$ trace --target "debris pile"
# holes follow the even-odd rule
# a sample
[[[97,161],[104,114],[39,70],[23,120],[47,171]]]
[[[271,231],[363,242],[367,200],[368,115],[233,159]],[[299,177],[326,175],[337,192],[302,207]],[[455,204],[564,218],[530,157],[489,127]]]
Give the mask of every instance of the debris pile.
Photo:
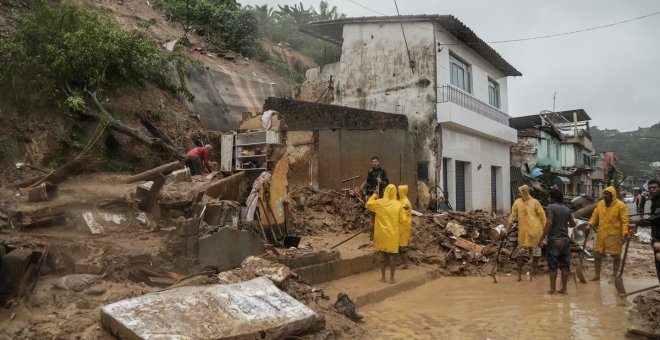
[[[641,323],[642,327],[646,333],[642,335],[648,335],[650,334],[655,335],[648,338],[657,338],[660,334],[660,291],[658,289],[643,293],[635,297],[633,301],[635,303],[634,312]]]
[[[310,186],[297,186],[289,188],[289,199],[291,231],[297,235],[315,235],[332,232],[337,233],[344,231],[359,230],[371,225],[373,221],[373,215],[367,211],[358,188],[338,190],[316,189]]]
[[[445,275],[468,275],[480,273],[483,265],[494,260],[501,233],[506,222],[503,216],[496,215],[480,210],[468,212],[451,211],[440,213],[427,213],[422,216],[413,216],[413,223],[411,235],[409,258],[416,262],[436,264],[445,269]],[[508,235],[507,247],[501,251],[505,255],[510,255],[513,247],[515,247],[517,235],[514,231]],[[506,256],[500,256],[501,261]]]

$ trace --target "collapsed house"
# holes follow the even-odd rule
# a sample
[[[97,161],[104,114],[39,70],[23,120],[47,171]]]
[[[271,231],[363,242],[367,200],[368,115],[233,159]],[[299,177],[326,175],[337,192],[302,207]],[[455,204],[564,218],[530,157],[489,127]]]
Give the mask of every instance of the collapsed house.
[[[537,115],[510,118],[510,126],[518,130],[518,142],[511,149],[511,166],[524,167],[527,173],[533,173],[535,168],[540,170],[536,176],[543,175],[546,180],[550,181],[569,198],[580,196],[598,197],[599,192],[593,188],[595,178],[597,187],[602,187],[603,175],[593,178],[592,174],[597,161],[589,132],[589,124],[590,118],[583,109],[558,112],[543,112]]]
[[[509,178],[509,147],[516,142],[516,131],[509,127],[507,77],[522,75],[518,71],[458,19],[449,15],[412,15],[406,16],[347,18],[309,23],[303,27],[305,32],[342,47],[341,61],[308,72],[308,80],[302,90],[319,90],[318,98],[338,105],[407,115],[410,124],[409,129],[413,137],[418,179],[433,197],[440,197],[456,210],[484,209],[491,211],[508,211],[510,207]]]

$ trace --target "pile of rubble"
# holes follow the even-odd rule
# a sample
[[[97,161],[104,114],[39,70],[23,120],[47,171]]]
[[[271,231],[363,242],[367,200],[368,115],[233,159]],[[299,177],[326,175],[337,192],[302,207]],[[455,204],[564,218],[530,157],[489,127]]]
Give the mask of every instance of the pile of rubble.
[[[365,203],[361,197],[359,188],[336,190],[316,189],[310,186],[297,186],[289,188],[290,230],[297,235],[314,235],[364,229],[373,223],[373,215],[365,209]]]
[[[635,305],[633,313],[641,323],[641,327],[645,333],[639,335],[654,335],[647,338],[656,338],[660,332],[660,290],[656,289],[648,292],[642,293],[635,297],[633,301]]]
[[[438,264],[444,271],[444,275],[473,275],[482,273],[482,269],[486,264],[494,262],[504,226],[506,222],[503,216],[494,215],[484,211],[463,212],[453,211],[438,213],[427,213],[420,216],[413,216],[413,223],[411,234],[409,257],[414,261],[424,263]],[[500,269],[509,270],[506,266],[508,257],[516,245],[517,234],[514,230],[507,238],[506,245],[502,250]]]

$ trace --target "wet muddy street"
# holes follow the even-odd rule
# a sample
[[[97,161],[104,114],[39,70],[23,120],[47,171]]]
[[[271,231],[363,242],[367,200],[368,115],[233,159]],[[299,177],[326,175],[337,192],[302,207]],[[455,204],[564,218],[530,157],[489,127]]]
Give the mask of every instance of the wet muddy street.
[[[366,306],[359,311],[365,316],[365,325],[372,338],[381,339],[441,338],[448,339],[528,339],[532,338],[551,339],[619,339],[624,338],[628,322],[628,311],[630,305],[616,297],[616,289],[607,276],[599,283],[578,284],[577,291],[573,279],[569,280],[569,295],[548,295],[548,275],[543,275],[533,282],[526,281],[516,282],[514,276],[501,275],[495,285],[489,277],[442,277],[410,291],[402,293],[381,303]],[[625,281],[626,290],[630,291],[656,283],[653,279],[636,279],[630,278]]]

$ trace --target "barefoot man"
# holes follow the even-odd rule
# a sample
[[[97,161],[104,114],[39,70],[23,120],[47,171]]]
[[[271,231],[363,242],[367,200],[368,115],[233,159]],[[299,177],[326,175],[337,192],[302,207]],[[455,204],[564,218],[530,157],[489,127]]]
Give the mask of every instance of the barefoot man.
[[[570,209],[563,204],[563,195],[561,191],[554,189],[549,192],[549,204],[547,208],[547,220],[541,240],[539,241],[538,248],[542,247],[543,240],[547,235],[547,254],[548,268],[550,280],[550,287],[549,294],[556,294],[556,289],[557,269],[561,270],[561,287],[559,291],[560,294],[566,294],[567,290],[568,275],[570,268],[570,240],[568,230],[569,224],[573,229],[576,225],[575,220],[571,214]]]
[[[525,258],[532,257],[532,267],[530,270],[530,281],[533,280],[538,264],[539,257],[541,256],[541,248],[538,246],[543,232],[543,227],[546,223],[546,215],[540,203],[530,195],[530,189],[526,184],[518,188],[520,198],[515,201],[512,207],[512,211],[505,229],[505,234],[508,233],[510,226],[513,221],[518,220],[518,245],[513,255],[517,261],[518,281],[522,280],[522,270]]]
[[[408,189],[408,185],[399,185],[398,190],[399,197],[398,199],[402,206],[401,213],[401,223],[399,231],[399,252],[402,262],[402,269],[407,269],[408,265],[407,257],[407,253],[409,249],[409,244],[411,232],[412,216],[412,205],[407,197]]]
[[[597,235],[594,250],[595,277],[591,281],[596,281],[600,280],[601,267],[603,258],[607,253],[613,258],[613,277],[618,272],[621,262],[622,245],[625,241],[628,231],[628,209],[625,203],[618,199],[614,186],[609,186],[602,193],[602,199],[597,205],[589,221],[588,227],[593,229],[595,225],[598,225]]]
[[[393,184],[389,184],[385,189],[384,194],[382,199],[378,199],[378,195],[376,191],[370,196],[366,204],[366,208],[375,213],[374,234],[374,246],[380,253],[382,257],[381,270],[381,282],[386,282],[385,272],[388,265],[390,268],[390,283],[395,283],[394,278],[395,267],[394,264],[394,258],[398,252],[399,246],[399,230],[401,214],[401,204],[396,198],[396,188]]]

